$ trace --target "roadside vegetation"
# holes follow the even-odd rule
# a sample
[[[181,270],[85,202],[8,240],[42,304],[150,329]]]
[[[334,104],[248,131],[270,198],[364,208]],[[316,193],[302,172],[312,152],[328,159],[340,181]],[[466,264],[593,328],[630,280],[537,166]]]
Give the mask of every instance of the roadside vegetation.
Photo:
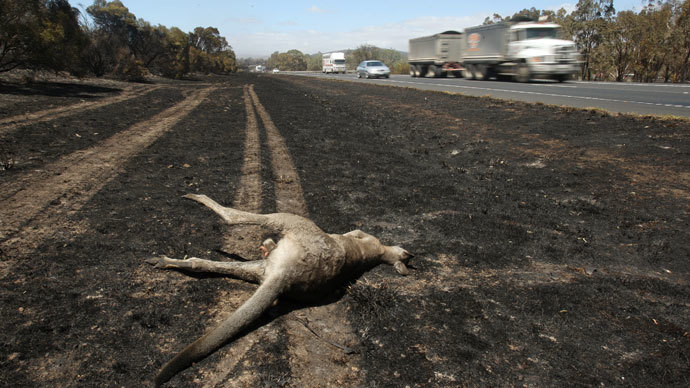
[[[71,6],[67,0],[0,0],[0,73],[18,69],[43,70],[68,73],[78,76],[97,76],[112,75],[122,79],[140,81],[150,74],[174,78],[181,78],[195,72],[206,73],[229,73],[238,70],[235,55],[225,38],[220,35],[218,29],[213,27],[197,27],[191,32],[184,32],[176,27],[154,26],[132,14],[121,1],[94,0],[86,9],[88,16]]]
[[[367,44],[363,44],[355,49],[337,50],[332,50],[335,52],[344,52],[346,56],[347,70],[354,70],[361,61],[372,59],[376,59],[380,60],[389,66],[392,72],[398,74],[405,74],[409,73],[409,65],[407,62],[407,53],[392,49],[386,49]],[[277,68],[284,71],[321,71],[322,67],[322,57],[324,53],[319,52],[314,54],[304,54],[298,50],[290,50],[283,53],[275,51],[268,59],[265,63],[268,69]],[[262,64],[261,60],[251,59],[240,60],[240,63],[248,66],[252,64]]]
[[[407,54],[393,49],[384,49],[370,45],[362,45],[351,52],[347,59],[348,68],[355,69],[359,63],[365,60],[372,59],[378,59],[387,65],[393,74],[409,74],[409,65],[407,62]]]
[[[295,49],[293,49],[283,53],[275,52],[270,56],[266,62],[266,66],[270,69],[277,68],[282,70],[297,71],[302,71],[307,70],[307,56],[300,51]],[[321,63],[319,58],[319,67]]]

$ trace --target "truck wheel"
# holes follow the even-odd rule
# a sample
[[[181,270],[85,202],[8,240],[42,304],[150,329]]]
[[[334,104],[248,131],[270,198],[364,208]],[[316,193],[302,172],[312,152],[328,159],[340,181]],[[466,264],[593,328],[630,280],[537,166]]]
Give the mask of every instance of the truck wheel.
[[[471,65],[467,65],[462,71],[462,77],[469,80],[473,77],[471,69]]]
[[[487,74],[486,67],[483,65],[475,65],[477,66],[473,66],[473,79],[478,80],[483,80],[487,78],[486,76]]]
[[[529,82],[529,81],[531,77],[528,65],[527,64],[523,62],[518,65],[517,70],[515,77],[515,81],[523,83]]]
[[[421,66],[419,65],[415,65],[415,77],[421,77],[423,76],[421,72]]]
[[[438,78],[442,77],[444,73],[442,67],[438,66],[434,66],[433,73],[433,77]]]
[[[560,83],[562,83],[570,79],[569,75],[558,75],[554,78]]]
[[[421,65],[418,67],[419,73],[418,77],[422,78],[426,77],[427,71],[428,73],[428,68],[425,66]]]
[[[415,67],[417,66],[413,65],[410,65],[409,72],[411,77],[416,77],[415,71]]]
[[[436,71],[437,67],[434,65],[430,65],[428,68],[428,70],[426,76],[429,77],[434,78],[436,77],[437,69]]]
[[[477,69],[475,65],[468,65],[467,68],[466,72],[470,73],[465,77],[468,79],[472,80],[476,80],[477,74]]]

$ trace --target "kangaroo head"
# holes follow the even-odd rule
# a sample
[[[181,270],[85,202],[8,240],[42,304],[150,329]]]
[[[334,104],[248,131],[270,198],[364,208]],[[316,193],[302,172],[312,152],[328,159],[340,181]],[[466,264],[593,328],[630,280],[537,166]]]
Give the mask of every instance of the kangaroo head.
[[[413,255],[401,247],[397,246],[388,246],[384,245],[375,237],[359,230],[356,230],[346,234],[347,235],[355,238],[363,249],[365,256],[378,259],[387,264],[393,265],[397,272],[402,275],[406,275],[409,273],[406,264]]]
[[[384,246],[384,252],[381,258],[383,262],[393,265],[397,272],[402,275],[406,275],[409,273],[406,265],[410,259],[414,256],[400,246]]]

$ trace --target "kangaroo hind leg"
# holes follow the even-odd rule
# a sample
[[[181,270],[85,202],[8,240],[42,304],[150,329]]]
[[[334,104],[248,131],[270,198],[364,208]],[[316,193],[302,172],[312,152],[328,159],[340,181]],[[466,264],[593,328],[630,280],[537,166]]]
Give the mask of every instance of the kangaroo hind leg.
[[[262,225],[266,223],[266,216],[264,215],[246,212],[231,208],[222,206],[212,199],[205,195],[191,194],[185,194],[184,198],[193,200],[202,204],[212,210],[222,218],[228,225]]]
[[[259,283],[263,280],[265,264],[263,260],[243,262],[224,262],[201,259],[196,257],[180,260],[170,258],[166,256],[161,256],[146,260],[146,262],[160,269],[170,269],[185,270],[195,272],[217,273],[231,276],[254,283]]]

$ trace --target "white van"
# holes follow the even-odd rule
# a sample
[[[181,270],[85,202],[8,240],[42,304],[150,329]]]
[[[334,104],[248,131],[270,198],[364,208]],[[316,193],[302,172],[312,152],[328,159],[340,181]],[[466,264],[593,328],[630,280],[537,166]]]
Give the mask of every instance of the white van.
[[[346,67],[345,54],[341,52],[335,52],[331,53],[323,54],[322,65],[322,73],[346,73]]]

